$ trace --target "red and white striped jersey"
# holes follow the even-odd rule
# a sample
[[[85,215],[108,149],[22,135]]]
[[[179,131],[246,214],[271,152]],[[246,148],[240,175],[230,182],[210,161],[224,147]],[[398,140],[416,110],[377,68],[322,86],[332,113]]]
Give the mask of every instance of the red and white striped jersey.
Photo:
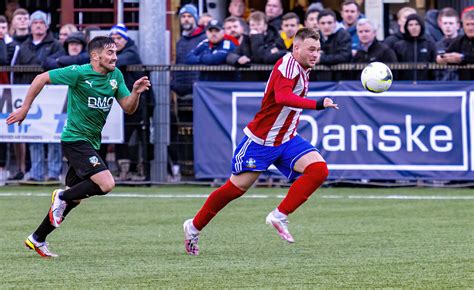
[[[308,91],[309,77],[310,69],[304,69],[296,60],[290,52],[278,60],[273,69],[266,86],[261,108],[252,121],[247,126],[243,132],[253,141],[261,145],[270,146],[278,146],[288,141],[292,138],[297,135],[296,129],[299,122],[299,118],[303,109],[316,109],[316,101],[305,98]]]

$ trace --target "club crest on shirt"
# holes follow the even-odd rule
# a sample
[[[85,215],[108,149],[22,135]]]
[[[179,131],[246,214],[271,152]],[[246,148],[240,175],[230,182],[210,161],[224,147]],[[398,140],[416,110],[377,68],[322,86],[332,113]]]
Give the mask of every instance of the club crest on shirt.
[[[93,156],[89,157],[89,160],[93,167],[97,167],[95,166],[100,165],[100,163],[97,157],[96,156]]]
[[[256,160],[252,158],[250,158],[244,163],[246,163],[246,167],[249,168],[256,168]]]
[[[116,90],[117,88],[117,81],[115,79],[111,79],[110,82],[110,84],[113,90]]]

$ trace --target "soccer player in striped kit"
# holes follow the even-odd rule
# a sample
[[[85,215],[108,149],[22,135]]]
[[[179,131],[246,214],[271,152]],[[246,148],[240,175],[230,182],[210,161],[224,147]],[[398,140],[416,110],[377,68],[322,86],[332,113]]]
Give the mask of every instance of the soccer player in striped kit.
[[[295,180],[282,202],[271,212],[266,216],[266,222],[274,227],[282,239],[290,243],[295,242],[288,229],[288,223],[287,216],[293,212],[310,197],[313,192],[321,186],[328,176],[328,169],[325,161],[317,149],[297,134],[296,130],[301,112],[305,109],[322,110],[326,108],[338,109],[337,104],[327,97],[317,101],[305,98],[308,91],[308,79],[311,68],[316,64],[320,54],[319,32],[309,28],[304,28],[299,30],[295,36],[293,46],[293,52],[286,55],[277,61],[267,83],[261,108],[254,118],[244,130],[245,136],[236,149],[232,161],[232,174],[229,180],[222,186],[210,194],[203,206],[193,219],[186,220],[183,225],[185,237],[185,250],[190,255],[199,255],[198,243],[200,231],[208,224],[213,217],[231,201],[243,195],[269,166],[273,164],[290,180]]]

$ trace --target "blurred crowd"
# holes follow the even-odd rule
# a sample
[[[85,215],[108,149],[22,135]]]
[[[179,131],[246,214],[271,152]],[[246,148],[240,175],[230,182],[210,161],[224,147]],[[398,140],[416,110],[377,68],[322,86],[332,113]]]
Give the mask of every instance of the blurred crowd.
[[[99,32],[100,28],[95,26],[87,27],[82,31],[78,31],[77,27],[72,24],[63,25],[56,36],[49,29],[49,18],[47,13],[39,10],[32,13],[22,8],[16,8],[9,19],[4,15],[0,15],[0,65],[39,65],[45,70],[59,68],[75,64],[80,65],[89,63],[89,56],[87,52],[87,44],[95,30]],[[149,178],[149,160],[153,158],[153,150],[150,150],[150,118],[153,110],[154,102],[151,92],[142,97],[138,110],[133,115],[124,115],[124,144],[110,145],[104,144],[101,149],[103,160],[115,160],[117,165],[117,177],[123,180],[144,180]],[[60,143],[0,143],[0,185],[4,185],[6,181],[19,181],[29,183],[59,183],[62,172],[63,160]],[[127,87],[131,90],[135,80],[143,76],[144,72],[130,72],[125,70],[126,65],[142,64],[137,47],[129,35],[127,28],[121,23],[104,32],[114,39],[117,46],[117,60],[116,65],[123,73]],[[2,72],[0,76],[0,84],[30,84],[38,73],[25,72],[17,73],[10,73]],[[67,112],[65,107],[62,112]]]

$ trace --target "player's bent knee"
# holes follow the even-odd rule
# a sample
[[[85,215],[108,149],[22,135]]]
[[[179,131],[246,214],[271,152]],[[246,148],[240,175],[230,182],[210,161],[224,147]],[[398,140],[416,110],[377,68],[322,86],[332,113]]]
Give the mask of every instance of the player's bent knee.
[[[104,195],[112,191],[115,186],[115,182],[113,178],[112,179],[104,181],[103,183],[99,184],[99,186],[102,191]]]

